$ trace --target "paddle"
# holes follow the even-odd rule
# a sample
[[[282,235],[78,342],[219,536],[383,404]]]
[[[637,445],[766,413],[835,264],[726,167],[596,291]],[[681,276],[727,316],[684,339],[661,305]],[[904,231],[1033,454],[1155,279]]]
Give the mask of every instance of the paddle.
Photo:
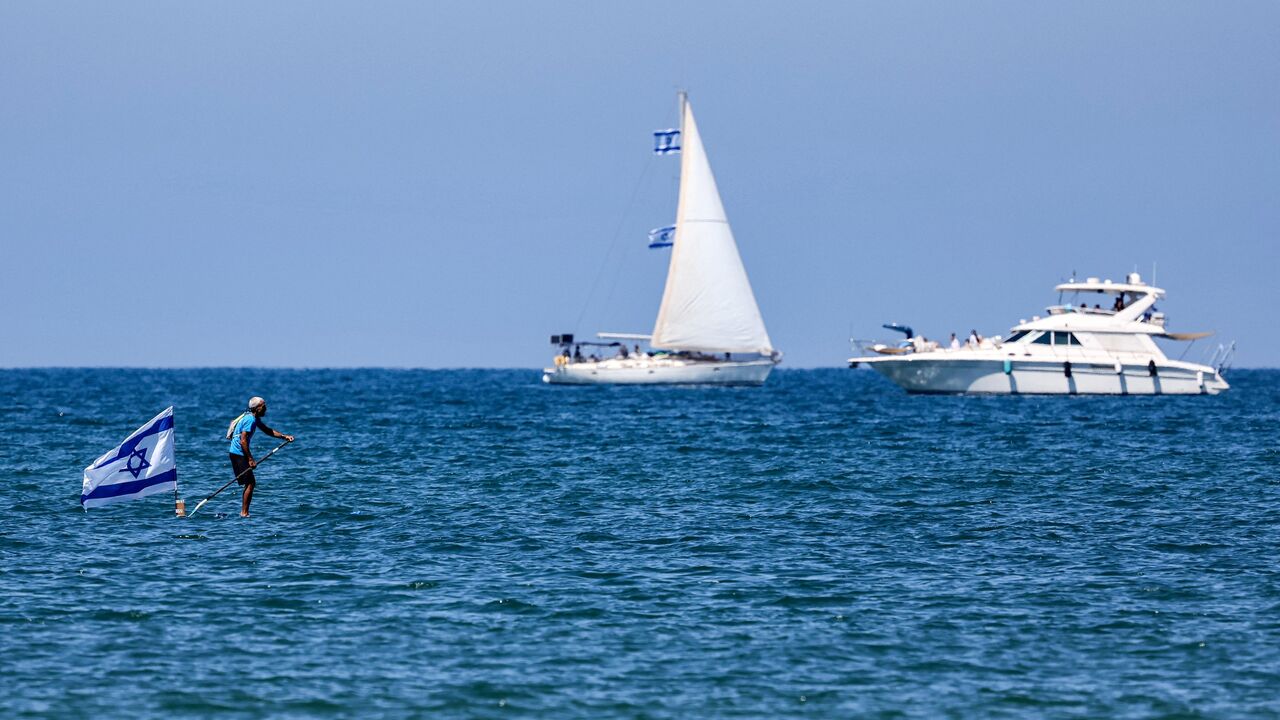
[[[247,468],[225,484],[216,491],[199,502],[197,505],[187,517],[193,516],[202,507],[232,484],[239,480],[244,475],[249,472],[254,468]],[[274,448],[259,460],[256,461],[255,467],[260,465],[268,459],[279,450],[292,441],[286,440]]]

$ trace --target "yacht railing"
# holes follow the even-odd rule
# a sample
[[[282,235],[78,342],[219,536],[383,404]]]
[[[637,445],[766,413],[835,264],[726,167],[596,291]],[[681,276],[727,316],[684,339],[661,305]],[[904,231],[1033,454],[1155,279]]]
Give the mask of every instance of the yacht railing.
[[[1078,314],[1108,316],[1115,316],[1118,312],[1112,309],[1092,308],[1085,306],[1078,306],[1070,304],[1049,306],[1046,310],[1049,315]],[[1143,319],[1144,321],[1161,328],[1165,327],[1166,317],[1163,312],[1157,311],[1144,314]]]
[[[1079,314],[1090,314],[1112,316],[1116,314],[1116,311],[1111,309],[1091,308],[1087,306],[1079,306],[1071,304],[1054,305],[1046,308],[1049,315],[1057,315],[1074,313]]]
[[[1236,350],[1236,342],[1232,341],[1229,345],[1219,344],[1206,364],[1213,368],[1220,374],[1225,373],[1231,366]]]

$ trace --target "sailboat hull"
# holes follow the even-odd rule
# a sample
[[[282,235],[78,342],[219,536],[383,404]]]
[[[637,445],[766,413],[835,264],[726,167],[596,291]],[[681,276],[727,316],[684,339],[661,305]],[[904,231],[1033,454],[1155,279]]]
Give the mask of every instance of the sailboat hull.
[[[776,363],[770,359],[743,361],[701,361],[661,358],[644,358],[640,359],[613,359],[596,362],[579,362],[544,369],[543,382],[551,384],[582,385],[615,384],[638,385],[703,385],[758,386],[763,384]]]

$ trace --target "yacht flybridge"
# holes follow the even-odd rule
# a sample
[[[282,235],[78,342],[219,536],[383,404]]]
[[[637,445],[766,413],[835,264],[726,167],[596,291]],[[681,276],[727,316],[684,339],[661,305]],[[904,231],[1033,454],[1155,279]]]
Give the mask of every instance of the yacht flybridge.
[[[1018,322],[1007,339],[971,337],[962,345],[945,347],[918,337],[907,326],[886,326],[904,333],[908,338],[897,345],[863,344],[864,356],[849,358],[850,368],[865,363],[911,393],[1066,394],[1216,394],[1230,388],[1223,376],[1235,346],[1221,347],[1207,365],[1168,359],[1154,339],[1193,341],[1213,333],[1175,333],[1165,330],[1165,316],[1154,304],[1165,297],[1165,290],[1144,283],[1138,273],[1131,273],[1122,284],[1096,278],[1058,284],[1059,304],[1048,308],[1046,317]]]
[[[553,366],[544,370],[543,382],[559,384],[692,384],[761,385],[782,356],[772,346],[741,259],[686,94],[678,94],[681,129],[655,133],[657,154],[681,154],[680,186],[675,226],[651,232],[652,247],[672,247],[661,305],[651,334],[599,333],[597,341],[577,341],[572,334],[552,336],[552,343],[560,349]],[[638,342],[646,342],[649,350],[641,351]],[[628,341],[635,343],[633,351],[627,351]]]

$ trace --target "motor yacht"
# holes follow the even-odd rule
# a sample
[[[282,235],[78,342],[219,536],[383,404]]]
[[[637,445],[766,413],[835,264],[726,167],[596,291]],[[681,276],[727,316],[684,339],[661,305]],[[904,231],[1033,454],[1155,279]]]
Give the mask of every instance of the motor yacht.
[[[944,346],[915,335],[911,328],[899,325],[885,325],[906,335],[906,339],[894,344],[854,342],[862,354],[848,359],[851,368],[865,363],[911,393],[1055,394],[1157,395],[1172,394],[1217,394],[1230,388],[1223,376],[1234,353],[1234,345],[1220,346],[1206,365],[1167,358],[1155,339],[1193,342],[1213,333],[1176,333],[1166,330],[1166,316],[1155,305],[1166,297],[1163,289],[1144,283],[1138,273],[1130,273],[1124,283],[1092,278],[1058,284],[1059,303],[1046,309],[1048,315],[1017,323],[1008,337],[981,338],[974,335],[958,347]]]

